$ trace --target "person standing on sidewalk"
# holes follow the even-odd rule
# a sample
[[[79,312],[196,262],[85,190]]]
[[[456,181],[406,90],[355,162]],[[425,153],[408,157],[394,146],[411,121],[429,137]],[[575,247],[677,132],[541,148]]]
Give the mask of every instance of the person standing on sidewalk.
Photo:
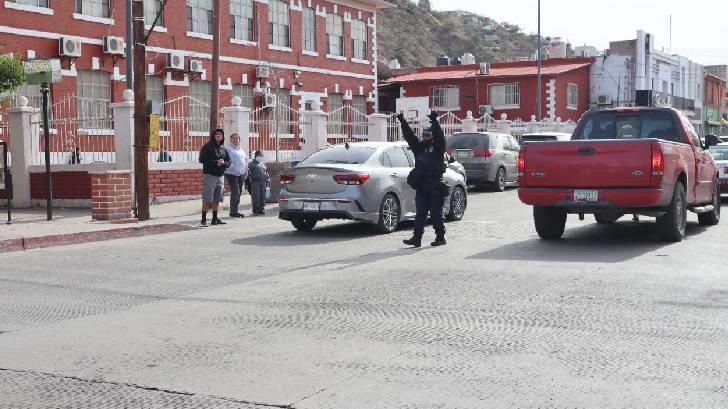
[[[243,214],[239,212],[239,208],[240,200],[247,172],[247,156],[240,145],[240,138],[238,134],[231,134],[229,143],[225,145],[230,158],[230,167],[225,170],[225,178],[230,189],[230,217],[239,218],[244,218]]]
[[[416,213],[413,237],[402,242],[407,245],[421,248],[421,242],[427,217],[429,212],[436,235],[436,240],[430,244],[434,246],[441,246],[446,244],[444,223],[442,211],[446,189],[442,181],[442,177],[446,169],[444,158],[446,144],[444,135],[435,112],[431,112],[429,116],[432,126],[423,130],[421,140],[417,138],[401,112],[397,116],[400,122],[404,137],[415,157],[415,166],[408,177],[407,182],[416,192]]]
[[[227,224],[218,218],[218,212],[219,204],[223,201],[224,177],[225,170],[229,167],[231,162],[228,152],[223,145],[224,143],[224,134],[223,130],[218,128],[212,134],[209,141],[201,148],[199,156],[199,161],[203,166],[202,214],[201,225],[206,227],[207,223],[207,212],[212,209],[211,225],[221,225]]]
[[[254,159],[248,164],[248,171],[251,187],[251,195],[252,199],[253,215],[264,215],[265,213],[266,190],[267,184],[269,181],[269,176],[263,163],[264,159],[262,151],[256,149]]]

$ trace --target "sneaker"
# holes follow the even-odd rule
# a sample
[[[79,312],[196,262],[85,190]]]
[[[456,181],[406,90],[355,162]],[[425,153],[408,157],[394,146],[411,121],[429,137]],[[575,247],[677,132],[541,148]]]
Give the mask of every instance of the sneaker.
[[[442,238],[436,238],[436,240],[430,244],[434,247],[446,245],[447,243],[444,237],[440,237]]]
[[[238,213],[236,214],[230,214],[230,217],[235,218],[242,218],[246,217],[242,214]]]
[[[199,225],[201,227],[208,227],[207,221],[206,220],[202,220]]]
[[[213,219],[211,223],[211,225],[223,225],[227,224],[227,223],[219,219]]]
[[[417,248],[421,247],[421,239],[414,238],[407,239],[402,241],[405,245],[412,246],[415,248]]]

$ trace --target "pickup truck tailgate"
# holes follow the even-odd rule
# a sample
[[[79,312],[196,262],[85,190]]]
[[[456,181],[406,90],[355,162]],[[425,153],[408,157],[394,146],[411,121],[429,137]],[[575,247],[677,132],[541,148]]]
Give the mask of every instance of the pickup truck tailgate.
[[[522,185],[531,188],[634,188],[651,186],[651,162],[653,141],[647,140],[619,141],[609,140],[530,143],[526,144],[524,181]]]

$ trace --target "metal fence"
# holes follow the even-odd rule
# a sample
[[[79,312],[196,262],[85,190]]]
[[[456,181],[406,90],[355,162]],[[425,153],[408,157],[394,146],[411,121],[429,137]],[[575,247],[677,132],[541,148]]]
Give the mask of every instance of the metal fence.
[[[444,134],[446,138],[451,135],[463,131],[463,125],[462,120],[455,115],[451,112],[448,112],[443,115],[437,118],[440,124]]]
[[[273,107],[261,107],[251,112],[250,121],[250,135],[249,144],[251,153],[261,149],[269,160],[286,161],[299,159],[302,140],[303,126],[301,113],[281,101],[277,101]]]
[[[160,140],[159,147],[150,147],[148,161],[153,162],[197,162],[200,148],[210,139],[210,121],[209,117],[210,105],[187,95],[165,101],[162,105],[162,112],[160,118]],[[222,123],[222,113],[218,111],[218,123]]]
[[[344,106],[328,113],[327,116],[327,130],[329,142],[333,144],[339,143],[350,142],[364,141],[368,140],[368,118],[367,114],[361,112],[352,106],[348,105]]]
[[[486,114],[477,119],[476,126],[477,131],[480,132],[496,131],[498,128],[498,124],[495,119],[491,115]]]
[[[114,143],[113,118],[109,108],[109,104],[102,101],[80,98],[74,95],[69,95],[52,105],[49,114],[49,147],[51,164],[108,163],[114,163]],[[45,164],[44,152],[45,148],[42,115],[38,114],[32,117],[32,129],[38,129],[38,135],[31,138],[31,149],[34,154],[30,162],[35,165]]]
[[[6,111],[6,107],[0,106],[0,141],[7,143],[8,153],[8,165],[12,164],[11,163],[10,146],[10,135],[9,118]]]

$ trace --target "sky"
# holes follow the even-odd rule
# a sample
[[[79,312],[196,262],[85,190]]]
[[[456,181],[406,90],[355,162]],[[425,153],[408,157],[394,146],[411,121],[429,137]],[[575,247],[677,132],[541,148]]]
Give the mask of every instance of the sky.
[[[573,46],[592,45],[601,50],[607,49],[610,41],[634,39],[639,28],[654,35],[657,47],[670,51],[670,15],[672,15],[672,52],[685,56],[702,65],[728,64],[728,0],[609,0],[605,1],[583,0],[541,0],[542,36],[559,36],[568,40]],[[528,33],[537,33],[537,0],[430,0],[432,8],[439,11],[459,9],[477,13],[494,19],[500,22],[507,22],[518,25]]]

